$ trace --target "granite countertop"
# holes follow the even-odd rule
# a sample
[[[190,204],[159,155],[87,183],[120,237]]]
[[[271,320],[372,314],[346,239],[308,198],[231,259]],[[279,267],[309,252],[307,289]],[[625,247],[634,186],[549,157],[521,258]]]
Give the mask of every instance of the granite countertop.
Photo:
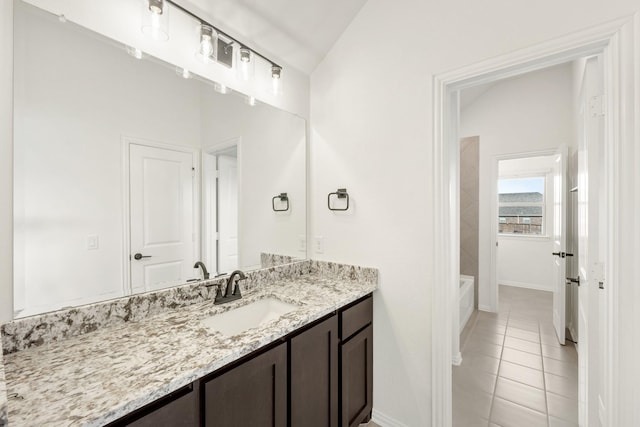
[[[263,285],[241,299],[224,305],[216,306],[210,301],[168,311],[139,321],[106,327],[90,333],[5,355],[4,361],[8,393],[17,393],[20,398],[8,400],[8,410],[11,426],[55,425],[76,426],[100,426],[116,420],[124,415],[200,378],[257,349],[374,291],[377,287],[374,282],[351,280],[319,273],[314,273]],[[301,307],[277,320],[233,337],[228,337],[201,326],[200,319],[270,296]],[[0,406],[2,402],[2,383],[0,378]]]
[[[3,364],[0,356],[0,426],[4,426],[8,424],[7,415],[7,396],[5,383],[4,368],[4,364]],[[0,355],[2,354],[2,345],[0,341]]]

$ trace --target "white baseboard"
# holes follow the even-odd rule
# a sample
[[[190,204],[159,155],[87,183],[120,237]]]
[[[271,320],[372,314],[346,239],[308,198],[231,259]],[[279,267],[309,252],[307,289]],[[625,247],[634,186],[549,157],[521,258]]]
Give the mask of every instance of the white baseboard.
[[[479,305],[478,308],[479,311],[490,312],[494,312],[494,311],[491,306],[487,305]]]
[[[542,284],[533,283],[529,283],[513,281],[499,281],[500,286],[509,286],[521,288],[526,288],[535,290],[548,291],[550,292],[554,290],[550,286],[546,286]]]
[[[374,408],[372,411],[372,421],[382,427],[408,427],[408,426],[378,411]]]
[[[452,357],[452,364],[455,366],[460,366],[462,362],[462,357],[461,352],[458,352],[457,354]]]

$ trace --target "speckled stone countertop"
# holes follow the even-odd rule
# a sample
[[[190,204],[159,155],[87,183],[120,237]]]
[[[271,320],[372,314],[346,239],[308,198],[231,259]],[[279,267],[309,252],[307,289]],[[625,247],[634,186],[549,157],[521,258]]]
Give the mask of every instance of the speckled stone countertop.
[[[8,400],[9,420],[12,426],[55,425],[74,426],[101,426],[118,418],[202,377],[255,350],[374,291],[377,285],[377,272],[371,275],[371,280],[352,280],[339,274],[332,274],[332,263],[306,274],[262,285],[241,299],[221,306],[216,306],[210,301],[169,310],[142,320],[108,326],[92,332],[5,355],[4,360],[8,393],[17,393],[21,398]],[[266,297],[274,297],[301,307],[276,320],[232,337],[228,337],[200,325],[202,319]]]
[[[4,366],[2,362],[2,345],[0,341],[0,427],[8,424],[7,415],[7,396],[5,383]]]

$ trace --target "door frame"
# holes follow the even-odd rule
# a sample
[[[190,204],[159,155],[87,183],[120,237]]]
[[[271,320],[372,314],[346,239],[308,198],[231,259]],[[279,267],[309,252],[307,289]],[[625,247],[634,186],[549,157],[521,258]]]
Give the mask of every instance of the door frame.
[[[606,289],[607,331],[602,343],[607,349],[605,394],[607,411],[606,420],[608,426],[637,424],[640,420],[631,403],[621,402],[620,396],[629,399],[637,393],[633,372],[640,373],[640,369],[632,358],[640,342],[640,330],[631,326],[640,324],[640,313],[633,313],[632,304],[640,295],[633,287],[640,279],[633,260],[640,237],[640,228],[634,222],[635,200],[640,200],[640,170],[633,165],[640,160],[639,150],[634,148],[634,140],[640,138],[640,48],[637,42],[640,37],[640,14],[631,16],[578,32],[433,77],[433,171],[432,188],[434,212],[433,231],[434,244],[433,259],[434,277],[431,296],[432,306],[431,336],[432,340],[432,401],[432,425],[446,427],[452,424],[452,337],[459,288],[457,282],[459,259],[459,190],[458,186],[459,164],[459,90],[499,80],[567,62],[578,58],[602,53],[605,61],[605,99],[608,111],[605,120],[606,183],[608,192],[606,203],[607,219]],[[619,329],[620,324],[627,324],[624,337]]]
[[[130,209],[130,145],[137,145],[170,150],[192,154],[192,168],[194,168],[193,181],[193,233],[195,233],[195,239],[193,239],[193,252],[196,259],[200,259],[200,241],[201,237],[200,226],[200,211],[199,207],[200,201],[200,152],[197,148],[172,144],[153,140],[122,135],[121,137],[122,169],[122,228],[123,238],[122,243],[123,247],[122,254],[122,284],[124,295],[132,295],[131,278],[131,244],[130,240],[131,236]]]
[[[211,158],[218,152],[236,146],[237,156],[238,190],[238,196],[242,195],[242,137],[238,136],[218,142],[204,145],[202,149],[202,204],[201,208],[202,222],[202,236],[209,236],[212,229],[217,233],[217,212],[213,213],[209,201],[209,197],[212,191],[216,192],[214,195],[217,199],[217,191],[215,187],[212,183],[217,177],[210,173],[208,166],[210,166]],[[201,244],[202,252],[202,258],[207,265],[215,266],[215,271],[219,273],[217,256],[218,252],[216,245],[212,245],[210,239],[202,238]],[[238,197],[238,265],[242,267],[242,254],[239,248],[242,240],[242,227],[240,227],[240,222],[242,210],[242,198]],[[212,224],[211,217],[216,218],[216,224]]]

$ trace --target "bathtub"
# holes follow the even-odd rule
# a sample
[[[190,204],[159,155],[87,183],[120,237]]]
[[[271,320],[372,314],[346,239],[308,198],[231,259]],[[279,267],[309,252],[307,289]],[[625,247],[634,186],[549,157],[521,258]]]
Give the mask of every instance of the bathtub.
[[[460,275],[460,295],[459,299],[460,309],[460,327],[459,332],[461,333],[474,310],[474,276]]]

